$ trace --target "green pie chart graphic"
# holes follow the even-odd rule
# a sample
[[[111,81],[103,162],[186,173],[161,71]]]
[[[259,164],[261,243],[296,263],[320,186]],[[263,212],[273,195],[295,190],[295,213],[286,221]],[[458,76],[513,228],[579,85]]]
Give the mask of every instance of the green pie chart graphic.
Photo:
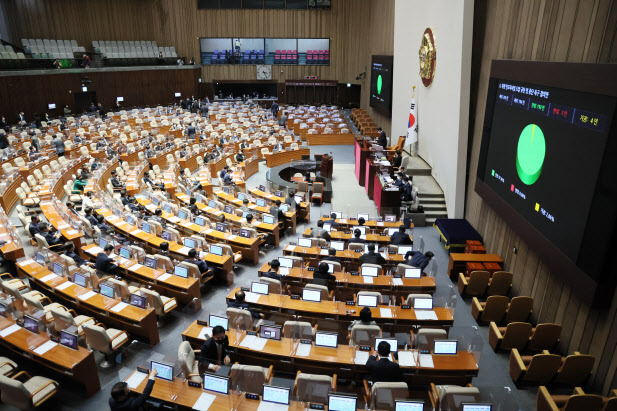
[[[540,127],[534,124],[528,124],[522,131],[519,138],[518,143],[516,159],[516,166],[519,177],[524,184],[529,185],[534,184],[540,176],[545,158],[546,150],[546,144],[543,132]]]
[[[382,75],[378,75],[377,82],[377,93],[380,94],[381,94],[383,80],[382,79]]]

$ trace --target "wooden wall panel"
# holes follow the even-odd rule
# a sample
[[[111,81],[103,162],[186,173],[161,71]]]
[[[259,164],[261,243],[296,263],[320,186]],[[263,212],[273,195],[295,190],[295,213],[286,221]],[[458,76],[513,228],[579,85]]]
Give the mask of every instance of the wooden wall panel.
[[[283,82],[292,79],[300,79],[308,75],[315,75],[320,79],[335,79],[342,83],[360,84],[354,78],[364,70],[370,75],[370,54],[393,54],[394,0],[337,0],[332,2],[332,9],[327,11],[307,10],[303,11],[285,10],[198,10],[196,0],[20,0],[6,2],[6,11],[14,23],[8,27],[16,43],[22,38],[75,39],[89,51],[93,40],[156,40],[160,46],[175,46],[179,55],[199,60],[199,37],[270,37],[293,38],[330,38],[330,66],[274,66],[273,79]],[[201,75],[203,82],[215,80],[251,80],[256,78],[255,66],[202,66]],[[390,119],[373,112],[368,105],[368,92],[370,77],[363,81],[362,104],[389,134]]]
[[[593,309],[581,303],[567,284],[562,283],[558,273],[551,272],[536,254],[495,211],[474,192],[475,179],[481,140],[491,59],[504,59],[613,63],[617,63],[617,0],[477,0],[474,27],[473,51],[474,55],[472,72],[480,73],[472,91],[470,129],[470,157],[465,216],[484,238],[488,252],[500,253],[505,260],[505,268],[514,273],[513,295],[531,295],[534,299],[534,315],[538,321],[560,323],[563,329],[559,350],[564,354],[579,350],[596,356],[595,370],[587,388],[606,394],[617,385],[617,356],[614,351],[617,344],[617,297],[608,309]]]
[[[88,78],[93,82],[88,87],[89,91],[96,91],[98,101],[106,108],[110,108],[115,102],[117,96],[124,96],[126,106],[139,106],[163,104],[174,102],[173,92],[181,92],[183,97],[195,95],[197,91],[199,69],[189,69],[151,70],[103,72],[92,71],[88,73]],[[61,113],[63,105],[67,104],[73,110],[74,98],[72,93],[81,91],[81,73],[60,72],[56,74],[46,75],[12,76],[0,77],[0,95],[12,97],[0,99],[0,112],[7,116],[8,121],[15,121],[19,110],[23,110],[29,120],[34,112],[41,114],[46,113],[48,102],[57,104],[56,113]]]

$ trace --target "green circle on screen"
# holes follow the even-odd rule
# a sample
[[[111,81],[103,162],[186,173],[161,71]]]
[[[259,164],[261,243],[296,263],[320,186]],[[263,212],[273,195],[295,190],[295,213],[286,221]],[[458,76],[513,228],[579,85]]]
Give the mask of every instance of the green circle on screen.
[[[518,143],[516,159],[516,164],[517,172],[521,181],[527,185],[532,185],[537,181],[541,173],[546,153],[546,144],[543,132],[540,127],[534,124],[529,124],[521,132]]]

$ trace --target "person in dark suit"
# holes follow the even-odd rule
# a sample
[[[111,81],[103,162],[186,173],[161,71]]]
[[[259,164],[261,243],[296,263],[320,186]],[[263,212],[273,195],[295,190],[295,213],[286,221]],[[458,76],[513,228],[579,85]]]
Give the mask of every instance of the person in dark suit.
[[[277,199],[274,205],[270,207],[269,212],[272,215],[279,221],[282,221],[285,217],[285,216],[284,212],[280,209],[281,203],[281,201]]]
[[[408,176],[404,175],[403,178],[403,185],[399,188],[401,196],[401,199],[405,201],[411,201],[412,186],[411,182]]]
[[[279,108],[279,106],[277,102],[274,102],[271,107],[272,115],[276,118],[278,114]]]
[[[401,225],[398,232],[393,233],[393,234],[390,238],[390,243],[394,245],[412,245],[413,243],[411,239],[407,233],[405,231],[405,226]]]
[[[405,256],[405,260],[406,260],[405,264],[413,266],[424,270],[428,265],[431,259],[435,255],[430,250],[423,254],[421,251],[408,251]]]
[[[270,270],[261,274],[262,277],[265,277],[273,279],[280,281],[282,277],[278,272],[280,265],[280,261],[279,263],[278,259],[275,259],[270,262]]]
[[[26,118],[23,111],[18,114],[17,120],[17,124],[23,127],[24,126],[26,125]]]
[[[130,398],[129,395],[130,392],[127,383],[123,381],[113,385],[111,392],[111,397],[109,400],[109,406],[112,411],[129,411],[138,410],[142,408],[148,399],[154,386],[155,381],[154,377],[158,374],[156,370],[152,370],[148,376],[148,381],[141,395],[135,398]]]
[[[402,164],[402,152],[399,150],[397,150],[392,162],[392,164],[395,173],[398,172]]]
[[[197,216],[201,214],[201,212],[196,204],[198,202],[197,201],[196,197],[190,197],[189,204],[187,208],[190,210],[192,214]]]
[[[123,188],[123,185],[119,180],[116,175],[116,171],[114,170],[111,171],[111,176],[110,181],[112,185],[113,188]]]
[[[317,227],[312,229],[310,233],[310,236],[316,238],[322,238],[329,242],[331,239],[330,233],[323,228],[324,224],[324,220],[318,220],[317,225]]]
[[[64,252],[63,254],[69,257],[74,260],[78,267],[88,263],[75,252],[74,244],[73,243],[69,241],[64,244]]]
[[[393,184],[394,186],[399,188],[400,189],[404,184],[403,178],[401,174],[396,174],[395,176],[395,180]]]
[[[335,213],[331,213],[330,215],[330,219],[325,221],[324,220],[324,224],[328,224],[329,223],[332,229],[334,229],[338,227],[338,223],[336,221],[336,215]]]
[[[355,229],[354,232],[354,237],[349,240],[349,243],[366,243],[366,240],[365,240],[361,238],[360,237],[362,233],[361,232],[359,229]]]
[[[375,244],[369,244],[367,247],[368,253],[363,254],[359,259],[360,265],[367,263],[372,264],[384,265],[386,262],[385,258],[380,254],[375,251]]]
[[[245,295],[244,291],[239,291],[235,293],[235,299],[227,304],[229,308],[234,308],[246,310],[250,312],[252,317],[256,319],[259,318],[263,318],[263,314],[258,313],[251,308],[249,304],[245,302]]]
[[[388,141],[387,140],[386,134],[380,126],[378,129],[378,131],[380,134],[377,141],[377,144],[383,147],[384,150],[386,150]]]
[[[245,159],[245,157],[242,149],[241,148],[237,154],[236,153],[235,159],[237,163],[243,162]]]
[[[402,371],[397,363],[390,361],[389,357],[391,349],[389,343],[385,341],[381,341],[378,345],[377,349],[379,355],[379,359],[372,354],[367,361],[366,366],[369,372],[367,380],[372,383],[381,382],[404,382],[404,377]]]
[[[204,103],[202,103],[201,108],[200,107],[202,117],[207,117],[209,111],[208,104]]]
[[[113,274],[118,267],[115,263],[113,259],[109,257],[114,248],[112,245],[109,244],[105,246],[104,250],[97,255],[95,267],[96,269],[109,274]]]
[[[294,193],[290,191],[288,194],[288,196],[285,200],[285,204],[289,205],[291,209],[295,209],[297,205],[297,204],[294,197]]]
[[[217,372],[221,365],[228,365],[231,361],[230,357],[229,342],[228,338],[223,327],[217,324],[212,330],[212,337],[204,342],[201,347],[198,359],[200,370]]]
[[[92,214],[92,208],[89,207],[84,210],[85,217],[90,223],[92,227],[98,226],[98,222],[96,218]]]
[[[0,149],[4,150],[5,149],[9,147],[9,145],[10,145],[5,133],[4,130],[1,132],[0,133]]]
[[[323,260],[323,261],[327,261],[336,262],[340,264],[342,262],[336,256],[336,251],[334,248],[330,248],[328,251],[328,256],[324,257]]]
[[[233,180],[231,174],[232,173],[226,173],[223,178],[223,184],[225,185],[229,185],[233,184]]]
[[[48,223],[42,222],[39,225],[39,234],[43,236],[47,242],[50,247],[61,243],[60,232],[56,232],[55,234],[50,231]]]
[[[33,237],[36,236],[35,235],[40,233],[39,227],[40,221],[39,217],[36,215],[31,216],[31,221],[28,227],[28,230],[32,238]]]
[[[196,135],[196,128],[193,122],[191,124],[187,129],[187,135],[189,139],[194,140]]]
[[[332,281],[336,280],[336,277],[332,274],[329,273],[329,265],[325,262],[321,261],[314,273],[313,278],[316,280],[323,280]]]
[[[193,264],[197,266],[198,267],[201,274],[208,273],[207,277],[211,277],[214,273],[214,271],[208,266],[206,262],[198,258],[197,257],[197,252],[195,249],[191,249],[188,253],[188,259],[185,260],[185,262]]]

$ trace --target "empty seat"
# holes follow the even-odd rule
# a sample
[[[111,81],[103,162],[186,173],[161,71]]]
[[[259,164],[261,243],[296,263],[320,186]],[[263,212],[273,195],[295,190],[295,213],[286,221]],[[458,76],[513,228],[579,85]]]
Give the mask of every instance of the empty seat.
[[[336,391],[337,379],[336,373],[332,376],[327,375],[309,374],[298,371],[294,385],[294,390],[297,397],[297,401],[309,403],[309,402],[321,404],[325,404],[328,403],[328,393]]]
[[[2,402],[8,405],[24,410],[31,409],[39,406],[52,397],[57,393],[59,385],[56,381],[43,377],[38,376],[32,377],[25,371],[21,371],[11,378],[4,376],[0,376],[0,389]],[[17,378],[26,376],[26,381],[22,382]]]
[[[375,382],[369,391],[368,383],[364,379],[364,395],[366,403],[370,404],[370,408],[374,410],[394,410],[395,404],[395,399],[407,399],[409,395],[407,383],[403,382]]]
[[[532,325],[524,322],[513,322],[507,325],[507,327],[498,327],[495,322],[491,322],[489,326],[489,343],[494,350],[510,350],[515,348],[522,351],[527,345],[532,334]]]
[[[232,366],[230,376],[232,386],[237,387],[242,391],[261,395],[263,391],[263,387],[264,383],[269,383],[271,380],[273,372],[273,368],[272,364],[269,368],[251,365],[242,365],[237,363]]]
[[[487,271],[472,271],[468,277],[465,276],[464,273],[459,273],[458,284],[458,288],[459,292],[462,297],[469,296],[480,296],[484,295],[486,291],[489,284],[490,278],[490,273]]]
[[[487,323],[491,322],[500,323],[504,317],[508,307],[509,299],[504,296],[490,296],[485,303],[480,303],[476,297],[473,298],[472,303],[472,315],[478,323]]]
[[[562,361],[561,355],[551,354],[547,351],[533,356],[521,356],[518,350],[515,348],[511,350],[510,359],[510,374],[514,383],[517,384],[524,382],[538,384],[546,384],[552,381],[561,365]]]

